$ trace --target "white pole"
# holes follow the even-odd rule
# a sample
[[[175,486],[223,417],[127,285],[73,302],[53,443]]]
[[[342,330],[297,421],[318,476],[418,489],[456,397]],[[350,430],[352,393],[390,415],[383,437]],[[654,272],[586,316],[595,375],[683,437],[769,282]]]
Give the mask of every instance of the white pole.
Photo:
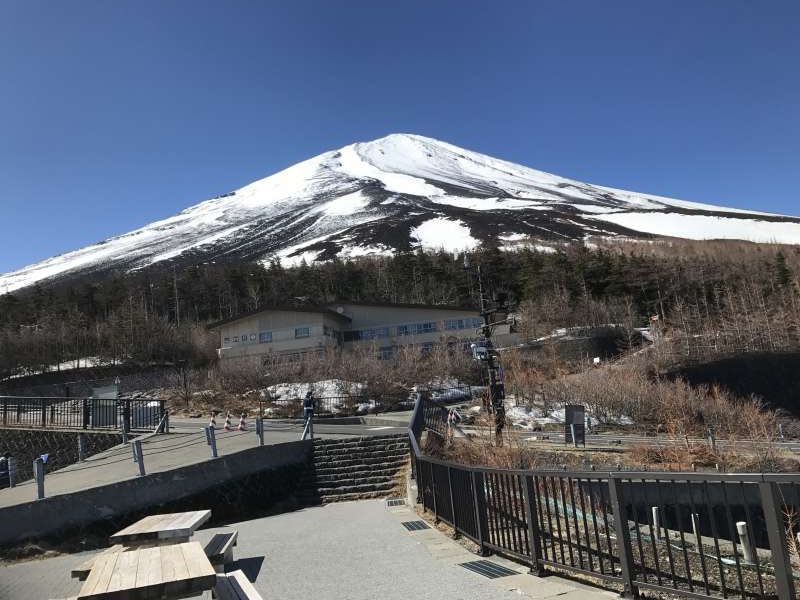
[[[755,555],[753,546],[748,533],[747,523],[741,521],[736,523],[736,527],[744,559],[747,563],[755,563]]]

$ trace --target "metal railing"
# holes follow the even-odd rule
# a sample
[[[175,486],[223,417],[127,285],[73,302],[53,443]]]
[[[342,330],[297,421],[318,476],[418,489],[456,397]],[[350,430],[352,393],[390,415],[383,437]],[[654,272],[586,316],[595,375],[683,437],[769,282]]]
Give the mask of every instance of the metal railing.
[[[552,569],[587,575],[613,583],[628,597],[637,597],[642,589],[693,598],[795,598],[796,578],[791,567],[799,567],[797,527],[800,520],[800,474],[748,474],[563,471],[519,471],[467,466],[427,456],[420,449],[422,435],[447,435],[447,408],[424,398],[416,403],[409,428],[413,475],[416,480],[419,503],[441,521],[479,545],[482,554],[496,552],[529,565],[536,574]]]
[[[20,427],[66,429],[115,429],[136,430],[151,429],[157,425],[165,415],[165,401],[141,399],[34,397],[0,396],[0,424],[5,427]]]

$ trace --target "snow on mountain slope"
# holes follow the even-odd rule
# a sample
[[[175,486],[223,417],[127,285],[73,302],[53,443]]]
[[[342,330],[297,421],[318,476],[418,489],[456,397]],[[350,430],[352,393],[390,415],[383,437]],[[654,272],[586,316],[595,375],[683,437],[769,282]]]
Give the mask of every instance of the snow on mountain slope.
[[[176,215],[120,236],[0,276],[0,293],[9,292],[40,282],[50,282],[102,274],[111,270],[124,271],[205,263],[279,259],[286,265],[315,260],[389,254],[419,248],[458,251],[475,247],[483,242],[520,244],[528,241],[536,247],[547,248],[547,243],[584,239],[588,236],[643,238],[655,235],[702,239],[732,238],[763,242],[800,243],[800,218],[738,210],[591,185],[511,163],[422,136],[395,134],[371,142],[354,144],[315,157],[225,195],[198,204]]]

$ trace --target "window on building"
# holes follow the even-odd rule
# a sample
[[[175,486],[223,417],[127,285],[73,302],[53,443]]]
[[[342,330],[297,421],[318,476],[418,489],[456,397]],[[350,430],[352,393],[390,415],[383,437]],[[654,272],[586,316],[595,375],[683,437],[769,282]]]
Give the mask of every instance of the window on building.
[[[272,332],[270,331],[263,331],[259,333],[259,343],[268,343],[272,342]]]
[[[380,327],[378,328],[373,328],[365,329],[360,331],[360,339],[365,340],[370,340],[382,338],[389,337],[389,327]]]
[[[298,327],[300,328],[295,328],[295,338],[303,338],[310,337],[310,327]]]
[[[478,317],[468,317],[470,318],[458,319],[448,319],[444,321],[444,326],[445,330],[457,330],[478,328],[478,327],[482,326],[482,319]]]
[[[398,326],[398,336],[417,335],[425,333],[432,333],[437,331],[437,326],[435,322],[426,322],[422,323],[418,323]]]
[[[232,340],[234,343],[238,343],[239,341],[239,337],[237,336],[233,336]]]
[[[458,330],[464,328],[464,319],[446,319],[444,322],[444,326],[445,330]]]
[[[430,353],[433,349],[434,345],[432,342],[428,342],[420,345],[420,352],[422,355],[426,355]]]
[[[378,360],[391,360],[394,356],[394,347],[390,346],[386,346],[388,347],[383,347],[379,348],[378,353]]]
[[[231,342],[231,338],[229,337],[225,337],[224,339],[224,343],[226,344]]]

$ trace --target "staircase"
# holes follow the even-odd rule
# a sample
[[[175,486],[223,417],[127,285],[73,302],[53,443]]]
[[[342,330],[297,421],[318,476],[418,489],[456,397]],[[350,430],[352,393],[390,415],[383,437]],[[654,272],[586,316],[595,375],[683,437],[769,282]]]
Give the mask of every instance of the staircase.
[[[324,504],[332,502],[384,497],[389,495],[397,486],[398,475],[409,461],[409,448],[407,434],[400,435],[363,437],[359,438],[314,440],[313,457],[301,479],[297,494],[297,501],[304,505]]]

